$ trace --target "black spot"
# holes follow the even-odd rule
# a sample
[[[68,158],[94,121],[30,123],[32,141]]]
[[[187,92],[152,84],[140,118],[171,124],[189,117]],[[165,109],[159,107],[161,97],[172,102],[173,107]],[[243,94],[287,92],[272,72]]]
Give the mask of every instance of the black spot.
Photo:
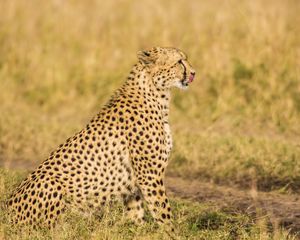
[[[135,199],[137,200],[135,201],[139,201],[141,198],[138,194]]]

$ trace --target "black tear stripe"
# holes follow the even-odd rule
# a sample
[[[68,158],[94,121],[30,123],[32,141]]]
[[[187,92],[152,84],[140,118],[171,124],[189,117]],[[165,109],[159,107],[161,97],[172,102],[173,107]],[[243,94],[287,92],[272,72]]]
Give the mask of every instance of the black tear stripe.
[[[183,77],[181,81],[183,83],[186,78],[187,74],[186,67],[181,60],[180,63],[183,67],[184,69]]]

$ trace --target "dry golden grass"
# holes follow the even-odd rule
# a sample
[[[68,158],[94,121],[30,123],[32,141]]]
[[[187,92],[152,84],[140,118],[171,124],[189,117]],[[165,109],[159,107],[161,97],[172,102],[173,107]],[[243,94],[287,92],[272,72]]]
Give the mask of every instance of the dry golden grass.
[[[35,165],[47,156],[48,152],[84,125],[99,109],[124,79],[135,62],[137,50],[155,45],[166,46],[175,46],[186,51],[197,71],[197,78],[188,92],[174,91],[171,112],[171,120],[175,144],[175,152],[170,169],[178,173],[184,173],[174,165],[185,165],[185,170],[220,181],[242,182],[249,177],[249,169],[255,168],[259,179],[280,182],[279,186],[291,186],[294,190],[299,184],[300,169],[296,159],[299,155],[300,83],[300,33],[299,1],[294,0],[282,1],[236,1],[165,1],[64,1],[54,0],[41,3],[36,0],[25,1],[3,0],[0,9],[0,79],[1,85],[0,104],[0,162],[7,167],[15,167],[17,162],[22,167],[30,162]]]
[[[175,146],[169,170],[172,174],[202,178],[222,183],[249,186],[248,182],[255,178],[260,189],[279,189],[283,191],[298,191],[300,184],[299,144],[300,136],[300,2],[296,0],[251,0],[208,0],[200,1],[142,0],[138,1],[122,0],[107,1],[93,0],[86,1],[74,0],[29,1],[1,0],[0,8],[0,166],[12,168],[28,168],[36,165],[47,157],[48,153],[68,137],[83,127],[108,99],[111,94],[124,80],[136,60],[136,52],[142,48],[157,46],[175,46],[187,52],[190,60],[197,72],[197,78],[188,91],[174,90],[171,109],[171,122]]]

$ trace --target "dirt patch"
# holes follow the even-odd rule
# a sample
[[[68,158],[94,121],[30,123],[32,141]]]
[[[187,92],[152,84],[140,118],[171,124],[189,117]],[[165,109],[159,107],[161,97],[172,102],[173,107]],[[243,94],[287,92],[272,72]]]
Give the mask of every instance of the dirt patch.
[[[292,232],[300,235],[300,195],[296,194],[292,195],[286,195],[269,192],[260,192],[253,189],[245,191],[234,188],[226,187],[204,182],[187,180],[177,177],[172,177],[168,176],[166,179],[166,184],[169,195],[173,197],[177,197],[210,204],[219,208],[227,212],[238,212],[246,214],[258,219],[262,217],[266,217],[273,227],[279,226],[288,229]]]

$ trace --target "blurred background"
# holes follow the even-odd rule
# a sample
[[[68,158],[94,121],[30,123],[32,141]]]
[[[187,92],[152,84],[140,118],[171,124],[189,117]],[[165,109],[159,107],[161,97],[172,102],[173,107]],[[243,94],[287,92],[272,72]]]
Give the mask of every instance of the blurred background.
[[[106,1],[54,0],[45,1],[33,0],[0,0],[0,166],[13,169],[31,169],[47,157],[49,152],[84,126],[98,111],[125,79],[132,66],[137,61],[136,54],[138,50],[155,46],[170,46],[179,48],[188,54],[191,63],[197,71],[196,79],[187,91],[173,90],[171,106],[171,123],[174,145],[168,174],[190,178],[198,178],[218,183],[248,187],[254,182],[262,190],[298,191],[300,186],[300,36],[300,1],[296,0],[232,0],[172,1],[141,0],[137,1],[123,0]]]

